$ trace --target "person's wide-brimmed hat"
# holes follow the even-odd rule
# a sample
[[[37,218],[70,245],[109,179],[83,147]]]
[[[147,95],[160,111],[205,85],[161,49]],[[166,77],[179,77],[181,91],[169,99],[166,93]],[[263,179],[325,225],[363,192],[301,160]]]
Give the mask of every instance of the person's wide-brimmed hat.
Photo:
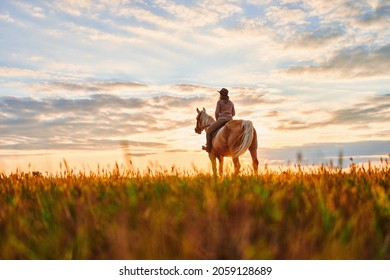
[[[219,95],[228,96],[228,92],[230,92],[225,88],[223,88],[219,91],[217,91],[221,94]]]

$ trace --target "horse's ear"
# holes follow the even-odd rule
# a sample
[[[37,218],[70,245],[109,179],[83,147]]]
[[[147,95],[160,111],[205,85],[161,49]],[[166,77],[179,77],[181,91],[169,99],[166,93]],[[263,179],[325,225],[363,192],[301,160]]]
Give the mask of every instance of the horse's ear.
[[[203,111],[206,112],[206,110],[203,106]]]
[[[197,113],[200,113],[200,110],[197,108],[196,107]]]

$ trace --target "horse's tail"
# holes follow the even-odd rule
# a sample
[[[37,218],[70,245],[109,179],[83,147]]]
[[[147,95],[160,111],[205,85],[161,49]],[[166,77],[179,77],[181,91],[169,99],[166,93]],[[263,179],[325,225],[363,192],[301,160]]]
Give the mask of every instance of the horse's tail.
[[[254,130],[252,122],[248,120],[244,120],[242,124],[242,130],[243,128],[242,137],[240,137],[242,140],[240,144],[237,148],[234,149],[232,157],[238,157],[244,153],[246,152],[246,151],[250,146],[253,140],[254,134]]]

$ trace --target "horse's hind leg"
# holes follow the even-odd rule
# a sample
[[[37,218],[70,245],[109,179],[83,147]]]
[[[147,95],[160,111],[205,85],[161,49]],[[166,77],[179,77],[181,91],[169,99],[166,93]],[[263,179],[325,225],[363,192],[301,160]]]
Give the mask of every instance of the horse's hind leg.
[[[219,164],[219,175],[222,176],[223,174],[223,170],[224,158],[222,156],[218,156]]]
[[[250,153],[251,153],[252,161],[253,170],[256,176],[258,173],[258,168],[259,162],[257,158],[257,154],[256,150],[251,150]]]
[[[255,128],[254,131],[254,136],[250,148],[249,146],[250,155],[251,153],[252,163],[253,169],[255,174],[257,175],[258,171],[258,167],[259,163],[257,156],[257,149],[258,145],[257,140],[257,134]]]
[[[235,170],[235,175],[238,175],[240,170],[241,165],[239,161],[239,158],[237,157],[233,158],[232,158]]]

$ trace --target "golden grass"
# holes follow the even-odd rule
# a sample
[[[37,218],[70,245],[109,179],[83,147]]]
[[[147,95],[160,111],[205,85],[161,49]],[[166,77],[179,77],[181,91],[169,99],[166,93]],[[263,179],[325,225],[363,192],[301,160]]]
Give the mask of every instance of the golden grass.
[[[0,259],[390,259],[390,165],[383,163],[381,167],[364,168],[352,165],[348,171],[324,167],[313,169],[308,172],[274,172],[266,170],[257,175],[226,176],[217,179],[208,174],[201,173],[191,174],[173,170],[159,172],[150,170],[145,174],[133,172],[121,172],[117,165],[113,170],[76,174],[68,168],[63,172],[54,176],[19,172],[8,175],[0,174]]]

